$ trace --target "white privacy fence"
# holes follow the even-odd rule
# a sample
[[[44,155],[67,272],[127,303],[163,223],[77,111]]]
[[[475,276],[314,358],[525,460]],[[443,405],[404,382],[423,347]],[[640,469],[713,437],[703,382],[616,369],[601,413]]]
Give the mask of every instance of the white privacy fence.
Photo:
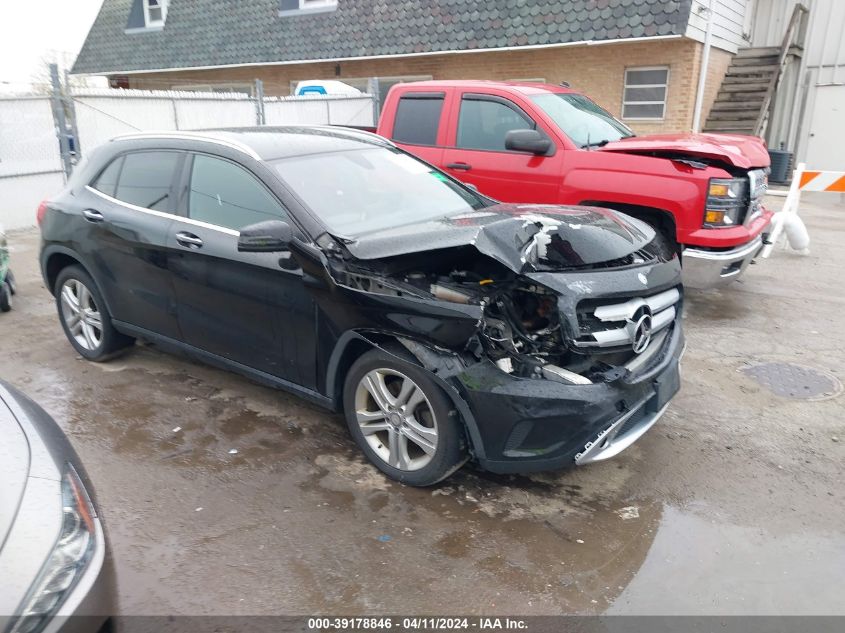
[[[59,144],[56,133],[51,101],[48,97],[0,98],[0,225],[8,229],[17,228],[34,224],[36,209],[41,200],[59,190],[64,182]]]
[[[370,95],[340,96],[321,95],[302,97],[270,97],[256,98],[240,93],[212,93],[100,89],[88,90],[72,94],[81,149],[94,147],[117,135],[154,130],[194,130],[225,127],[257,126],[263,121],[265,125],[325,124],[375,127],[373,99]]]
[[[376,127],[376,100],[371,95],[313,95],[301,97],[255,97],[242,93],[219,93],[82,88],[61,94],[57,87],[53,97],[28,97],[0,99],[0,226],[15,228],[33,225],[38,202],[60,190],[64,182],[63,163],[69,169],[86,152],[116,136],[149,131],[196,130],[229,127],[251,127],[259,125],[333,125],[363,127]],[[64,149],[60,148],[59,136],[64,127]]]

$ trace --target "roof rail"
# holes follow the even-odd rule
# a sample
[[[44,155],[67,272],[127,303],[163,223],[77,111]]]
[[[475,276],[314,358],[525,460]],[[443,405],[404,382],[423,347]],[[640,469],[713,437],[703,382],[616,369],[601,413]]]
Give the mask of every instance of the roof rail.
[[[151,132],[147,133],[137,133],[115,136],[111,141],[129,140],[138,139],[155,139],[157,138],[166,139],[204,141],[227,147],[239,151],[248,155],[255,160],[261,160],[260,155],[247,145],[234,141],[226,139],[222,139],[200,133],[178,132]]]

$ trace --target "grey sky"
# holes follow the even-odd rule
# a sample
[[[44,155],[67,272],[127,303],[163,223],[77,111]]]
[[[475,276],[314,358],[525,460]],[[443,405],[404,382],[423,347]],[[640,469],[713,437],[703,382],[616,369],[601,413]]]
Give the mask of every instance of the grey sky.
[[[42,59],[47,58],[54,59],[59,52],[59,59],[73,60],[83,44],[85,37],[99,10],[103,0],[27,0],[19,2],[4,2],[3,17],[0,21],[0,89],[19,89],[31,80],[42,67]]]

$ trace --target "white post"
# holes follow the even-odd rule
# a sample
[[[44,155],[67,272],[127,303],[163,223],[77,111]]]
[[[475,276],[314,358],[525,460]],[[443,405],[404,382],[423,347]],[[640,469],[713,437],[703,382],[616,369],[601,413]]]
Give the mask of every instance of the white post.
[[[789,215],[798,213],[801,191],[800,186],[801,178],[807,166],[803,163],[799,163],[793,174],[791,186],[781,211],[775,215],[772,221],[773,228],[769,238],[769,243],[765,246],[761,252],[761,258],[768,258],[782,234]]]
[[[708,71],[714,19],[714,6],[715,0],[709,0],[709,5],[707,9],[708,19],[703,48],[696,99],[695,104],[692,131],[698,134],[701,130],[701,119],[706,81]]]

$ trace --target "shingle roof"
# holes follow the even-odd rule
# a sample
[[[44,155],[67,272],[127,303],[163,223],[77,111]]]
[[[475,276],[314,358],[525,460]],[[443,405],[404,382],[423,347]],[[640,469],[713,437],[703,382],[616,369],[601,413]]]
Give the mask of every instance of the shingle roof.
[[[105,0],[74,67],[73,73],[95,73],[253,64],[292,61],[333,60],[346,58],[556,44],[593,40],[597,41],[684,34],[689,19],[691,0],[339,0],[335,12],[279,16],[279,0],[170,0],[165,29],[155,32],[125,34],[133,0]]]

